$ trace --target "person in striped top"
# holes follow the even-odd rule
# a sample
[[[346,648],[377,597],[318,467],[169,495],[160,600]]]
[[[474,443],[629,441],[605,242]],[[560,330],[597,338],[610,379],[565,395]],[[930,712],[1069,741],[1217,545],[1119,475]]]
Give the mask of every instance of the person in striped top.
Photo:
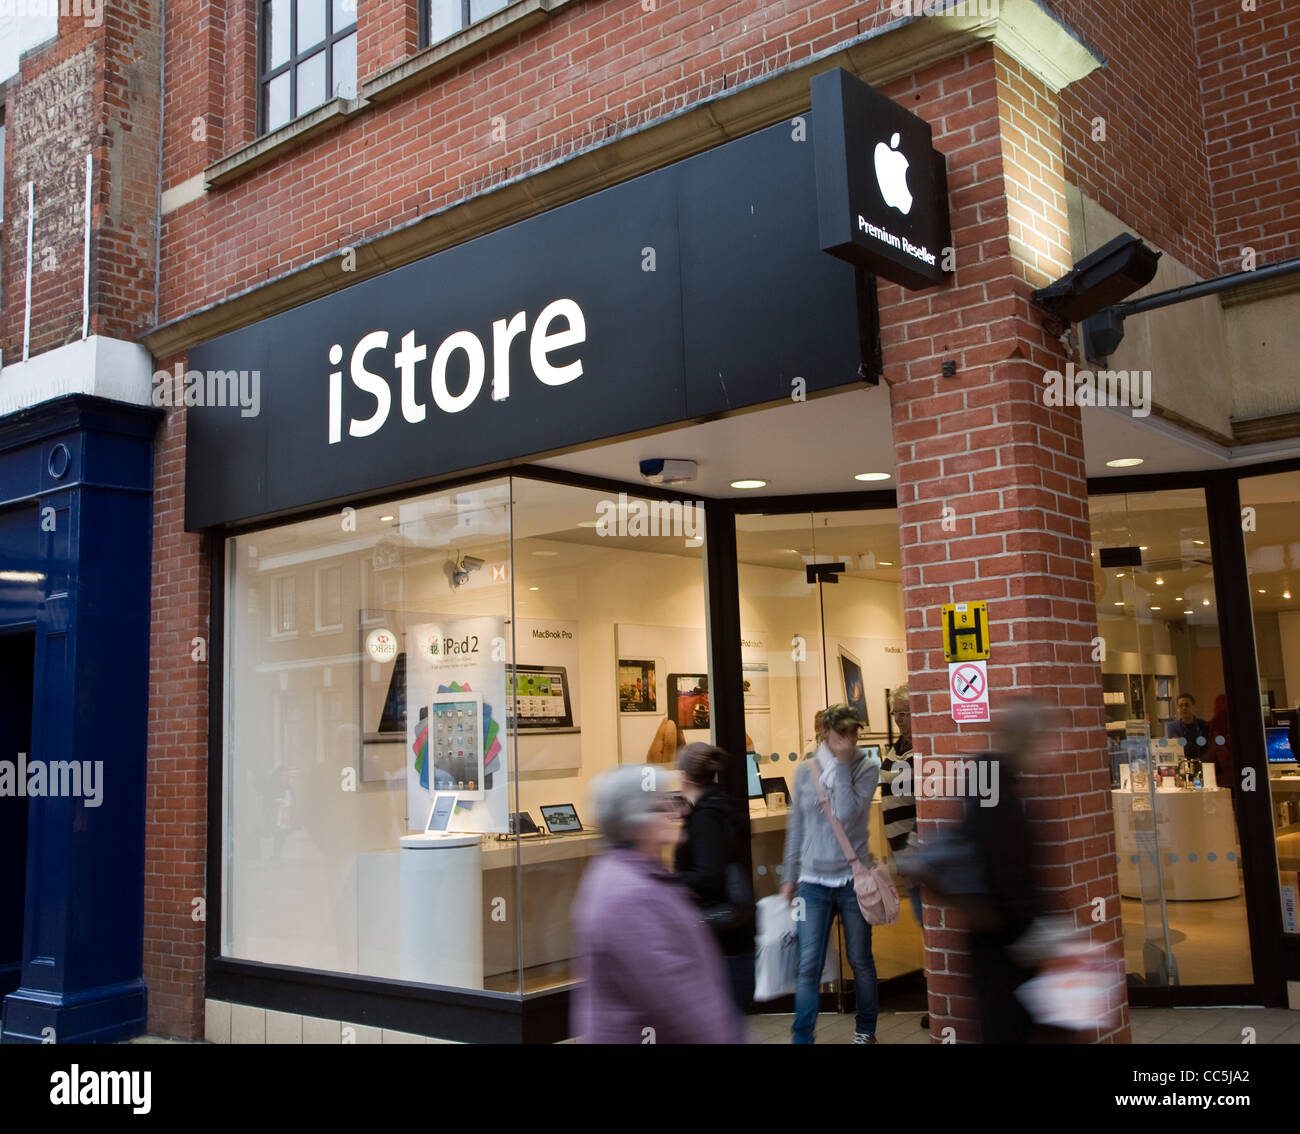
[[[892,690],[889,701],[898,731],[897,738],[883,760],[880,780],[882,785],[881,804],[884,833],[892,855],[916,843],[917,810],[913,788],[910,698],[908,685],[904,684]],[[920,888],[912,885],[908,892],[918,924],[922,923]]]
[[[905,683],[891,691],[889,701],[898,732],[897,738],[882,762],[880,781],[882,786],[881,805],[885,836],[892,855],[916,842],[917,812],[913,783],[911,723],[909,686]],[[923,925],[920,885],[910,885],[907,891],[918,926]],[[922,1028],[929,1028],[929,1013],[922,1016],[920,1023]]]

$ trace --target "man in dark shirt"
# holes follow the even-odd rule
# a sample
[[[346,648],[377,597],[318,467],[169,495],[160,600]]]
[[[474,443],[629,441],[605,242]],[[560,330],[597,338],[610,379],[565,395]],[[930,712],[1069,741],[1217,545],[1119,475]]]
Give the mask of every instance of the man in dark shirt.
[[[1208,722],[1195,716],[1196,699],[1192,694],[1185,692],[1177,698],[1178,719],[1169,723],[1166,729],[1167,738],[1184,741],[1184,755],[1190,758],[1201,759],[1211,758],[1212,754],[1208,749],[1211,733]]]

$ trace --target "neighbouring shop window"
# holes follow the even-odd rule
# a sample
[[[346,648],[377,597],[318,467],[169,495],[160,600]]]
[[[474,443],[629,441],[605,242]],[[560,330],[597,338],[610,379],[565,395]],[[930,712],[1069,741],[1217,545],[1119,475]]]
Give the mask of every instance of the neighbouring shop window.
[[[424,32],[424,46],[435,44],[506,8],[511,0],[423,0]]]
[[[241,959],[459,988],[521,994],[568,983],[574,977],[570,906],[583,870],[601,846],[587,802],[593,777],[619,763],[672,762],[677,739],[706,741],[713,735],[703,561],[703,510],[511,477],[355,509],[355,530],[341,531],[336,515],[279,525],[226,540],[227,629],[224,707],[222,954]],[[315,627],[340,623],[339,633],[291,633],[297,600],[315,603]],[[442,802],[444,838],[425,835]]]
[[[270,132],[334,98],[355,99],[357,92],[356,44],[357,0],[262,0],[261,11],[260,75],[262,132]]]
[[[1240,488],[1260,687],[1266,751],[1264,761],[1255,761],[1256,767],[1266,764],[1274,825],[1284,932],[1300,934],[1300,729],[1300,562],[1300,471],[1243,479]]]
[[[1089,504],[1098,631],[1093,654],[1100,662],[1125,953],[1129,983],[1143,986],[1251,983],[1253,979],[1235,801],[1240,786],[1230,742],[1219,623],[1206,503],[1201,488],[1090,497]]]

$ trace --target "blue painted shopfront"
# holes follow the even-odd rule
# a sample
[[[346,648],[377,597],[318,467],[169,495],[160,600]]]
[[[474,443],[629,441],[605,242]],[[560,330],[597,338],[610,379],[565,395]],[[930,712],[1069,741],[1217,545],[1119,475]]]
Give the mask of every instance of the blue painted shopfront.
[[[0,419],[0,973],[4,1042],[107,1042],[144,1031],[146,995],[142,975],[145,792],[153,442],[159,411],[72,394]]]

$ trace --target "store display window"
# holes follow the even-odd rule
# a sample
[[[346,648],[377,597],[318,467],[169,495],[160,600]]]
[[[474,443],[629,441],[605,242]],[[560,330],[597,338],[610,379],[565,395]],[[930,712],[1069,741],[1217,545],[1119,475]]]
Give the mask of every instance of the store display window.
[[[572,979],[571,901],[586,864],[602,845],[586,803],[590,780],[616,764],[670,761],[677,747],[661,742],[666,729],[687,740],[711,737],[703,561],[703,507],[512,477],[374,504],[231,536],[225,546],[226,625],[224,667],[221,953],[228,958],[461,989],[526,994],[565,985]]]

